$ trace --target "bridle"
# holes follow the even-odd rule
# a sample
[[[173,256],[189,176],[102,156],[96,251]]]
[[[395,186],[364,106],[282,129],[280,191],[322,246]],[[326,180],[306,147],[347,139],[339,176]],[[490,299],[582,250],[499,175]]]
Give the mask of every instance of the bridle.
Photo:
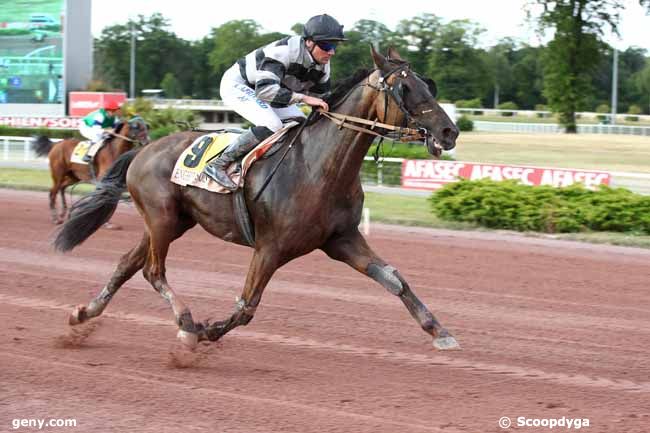
[[[416,128],[411,128],[403,126],[397,126],[381,122],[376,119],[372,121],[362,118],[331,112],[319,111],[321,115],[335,123],[339,129],[345,128],[376,136],[382,140],[386,138],[392,138],[396,135],[399,140],[403,141],[424,140],[424,144],[428,146],[429,132],[409,111],[404,104],[402,79],[407,77],[410,70],[410,63],[402,62],[385,75],[381,75],[381,69],[380,74],[377,86],[370,83],[370,73],[367,81],[362,84],[355,86],[332,108],[336,108],[344,102],[357,87],[369,87],[384,94],[384,121],[388,112],[389,98],[391,98],[404,116],[405,124],[413,124]],[[391,131],[387,134],[381,134],[373,129],[378,128]],[[388,83],[388,78],[396,74],[392,85]],[[431,110],[425,110],[420,114],[425,114]],[[370,126],[370,129],[359,125],[359,124]]]
[[[113,136],[121,139],[135,144],[136,146],[145,144],[140,137],[143,134],[140,132],[134,137],[127,136],[113,131],[109,132]],[[137,116],[126,122],[129,126],[129,136],[132,130],[137,130],[141,128],[131,128],[131,122],[141,121],[142,119],[144,125],[144,122],[142,118]],[[144,129],[142,132],[146,135],[146,123]]]

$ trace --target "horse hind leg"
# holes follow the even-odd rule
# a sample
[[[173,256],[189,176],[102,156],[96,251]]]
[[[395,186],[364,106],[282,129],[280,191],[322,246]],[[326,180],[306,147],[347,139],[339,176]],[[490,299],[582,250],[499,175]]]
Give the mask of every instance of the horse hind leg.
[[[52,223],[57,225],[63,223],[63,219],[59,217],[56,204],[57,198],[59,191],[64,192],[60,187],[60,182],[56,182],[52,187],[49,192],[49,206],[51,218]]]
[[[69,325],[76,325],[84,322],[94,317],[101,315],[104,310],[121,286],[133,276],[136,272],[144,267],[150,243],[149,237],[146,232],[138,245],[122,257],[119,263],[106,286],[100,292],[86,307],[82,305],[75,307],[69,318]]]
[[[422,329],[433,337],[433,346],[440,350],[459,349],[459,345],[455,339],[438,321],[434,316],[412,291],[408,284],[395,268],[389,265],[378,256],[374,252],[367,244],[362,235],[356,229],[348,233],[331,239],[321,248],[329,257],[343,262],[376,281],[402,301],[414,319],[418,322]]]

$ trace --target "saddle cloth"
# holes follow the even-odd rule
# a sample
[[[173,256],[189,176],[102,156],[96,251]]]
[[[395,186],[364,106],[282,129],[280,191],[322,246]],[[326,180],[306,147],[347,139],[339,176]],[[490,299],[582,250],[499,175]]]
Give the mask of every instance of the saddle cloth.
[[[72,152],[71,157],[71,163],[87,165],[88,163],[82,160],[91,145],[90,141],[80,141],[75,147]]]
[[[227,193],[231,192],[202,172],[208,162],[219,155],[240,133],[234,132],[217,132],[198,137],[178,158],[170,179],[174,183],[183,186],[193,186],[219,193]],[[293,127],[300,123],[293,121],[283,125],[285,126],[260,143],[241,160],[241,170],[238,163],[231,164],[227,171],[233,182],[241,188],[244,183],[244,178],[251,165],[260,158],[282,137]]]

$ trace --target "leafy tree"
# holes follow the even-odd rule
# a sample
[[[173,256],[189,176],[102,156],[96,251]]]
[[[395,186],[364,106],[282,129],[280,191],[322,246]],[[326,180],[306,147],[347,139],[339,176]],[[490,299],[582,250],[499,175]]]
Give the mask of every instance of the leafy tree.
[[[442,25],[441,19],[435,15],[426,13],[410,19],[403,20],[398,24],[396,33],[402,36],[402,47],[399,43],[395,48],[400,49],[407,49],[403,56],[406,59],[412,64],[414,70],[424,74],[428,69],[428,60],[434,49],[434,44],[439,38],[439,30]]]
[[[605,28],[610,28],[616,35],[620,11],[623,7],[623,0],[531,0],[529,4],[529,14],[532,15],[532,7],[539,4],[543,10],[538,18],[539,30],[554,29],[555,35],[543,57],[544,71],[544,94],[553,110],[560,114],[560,122],[565,126],[568,133],[575,133],[577,129],[575,112],[586,106],[586,96],[593,91],[591,76],[601,57],[600,47]],[[646,0],[640,0],[641,4],[650,3]]]
[[[236,20],[227,22],[213,30],[211,35],[214,45],[209,55],[209,62],[220,82],[221,77],[238,59],[259,47],[260,35],[259,33],[260,25],[253,20]]]
[[[363,19],[356,22],[352,30],[359,34],[359,42],[364,44],[367,46],[373,45],[380,52],[385,53],[387,50],[393,39],[393,34],[387,26],[377,21]],[[394,48],[400,49],[396,45]]]
[[[512,63],[516,48],[513,39],[506,38],[488,50],[485,57],[484,62],[494,87],[493,100],[493,107],[496,107],[502,100],[514,100],[514,89]]]
[[[519,106],[528,109],[532,109],[539,105],[545,105],[545,100],[542,94],[543,86],[543,74],[541,60],[541,56],[544,49],[539,47],[524,46],[515,52],[512,68],[512,76],[515,95],[513,99]]]
[[[209,62],[209,56],[214,48],[214,38],[206,36],[192,45],[192,51],[193,53],[191,61],[192,79],[192,97],[199,99],[207,99],[216,98],[218,94],[218,90],[221,78],[217,76]]]
[[[331,73],[333,82],[349,77],[358,69],[363,67],[368,68],[372,67],[372,62],[370,54],[370,43],[363,41],[363,35],[357,31],[350,31],[346,32],[347,41],[339,45],[336,54],[331,61]]]
[[[486,94],[492,88],[487,67],[483,59],[484,55],[478,50],[474,48],[478,43],[478,37],[484,31],[467,20],[456,20],[444,25],[440,25],[438,30],[439,35],[432,45],[426,74],[437,81],[439,92],[439,99],[457,100],[462,99],[471,99]]]
[[[165,74],[160,85],[164,92],[164,95],[168,98],[178,98],[182,96],[182,92],[180,84],[176,78],[172,73],[169,72]]]
[[[136,90],[147,88],[158,87],[167,72],[173,73],[181,83],[182,93],[191,93],[192,81],[192,69],[186,66],[192,64],[192,51],[189,43],[179,38],[173,33],[167,30],[169,23],[162,15],[155,13],[149,18],[139,15],[137,19],[128,22],[124,25],[116,25],[105,28],[100,37],[95,42],[95,78],[103,81],[116,88],[128,90],[130,77],[131,29],[136,33]]]
[[[646,59],[646,63],[644,68],[641,71],[634,75],[634,82],[641,95],[641,101],[643,101],[642,105],[647,109],[646,113],[650,114],[650,59]]]

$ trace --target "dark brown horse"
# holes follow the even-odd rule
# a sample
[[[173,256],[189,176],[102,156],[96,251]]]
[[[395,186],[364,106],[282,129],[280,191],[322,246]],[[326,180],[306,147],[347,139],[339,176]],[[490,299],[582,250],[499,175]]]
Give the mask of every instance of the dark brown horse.
[[[399,272],[374,253],[358,230],[364,199],[359,173],[374,136],[366,132],[340,127],[322,116],[301,130],[290,130],[288,139],[300,132],[297,140],[268,185],[255,200],[266,178],[284,155],[280,151],[254,165],[247,175],[244,196],[254,229],[253,255],[243,291],[230,318],[212,323],[195,321],[189,310],[168,284],[165,274],[165,262],[170,243],[198,224],[211,234],[229,242],[247,245],[246,236],[236,222],[233,194],[217,194],[193,187],[181,187],[169,181],[177,157],[201,134],[188,132],[174,134],[137,151],[129,152],[120,158],[94,192],[74,205],[71,217],[58,234],[55,245],[58,250],[67,251],[87,239],[114,211],[120,193],[127,188],[145,221],[146,229],[139,244],[123,256],[107,285],[87,306],[77,306],[70,317],[70,324],[75,325],[100,315],[118,289],[140,269],[153,287],[172,306],[182,343],[192,348],[201,340],[216,341],[233,328],[250,323],[261,300],[263,290],[276,270],[290,261],[317,249],[375,280],[402,301],[419,325],[433,337],[433,346],[440,349],[458,348],[457,342],[416,296]],[[400,126],[405,119],[422,128],[430,153],[438,155],[441,149],[453,149],[458,133],[457,128],[437,103],[428,85],[391,49],[387,59],[372,50],[376,70],[360,72],[336,88],[329,101],[330,107],[338,113]]]
[[[74,138],[62,140],[54,144],[45,136],[38,137],[32,144],[34,152],[40,156],[48,156],[50,170],[53,182],[49,195],[49,200],[52,222],[56,224],[62,223],[67,211],[67,206],[65,198],[65,189],[81,181],[94,181],[102,177],[118,157],[140,144],[144,145],[149,141],[146,124],[141,117],[135,116],[127,122],[119,123],[116,127],[114,133],[96,154],[91,165],[87,164],[80,164],[71,162],[72,153],[75,147],[81,140]],[[61,196],[62,206],[61,212],[57,215],[56,200],[59,191]]]

